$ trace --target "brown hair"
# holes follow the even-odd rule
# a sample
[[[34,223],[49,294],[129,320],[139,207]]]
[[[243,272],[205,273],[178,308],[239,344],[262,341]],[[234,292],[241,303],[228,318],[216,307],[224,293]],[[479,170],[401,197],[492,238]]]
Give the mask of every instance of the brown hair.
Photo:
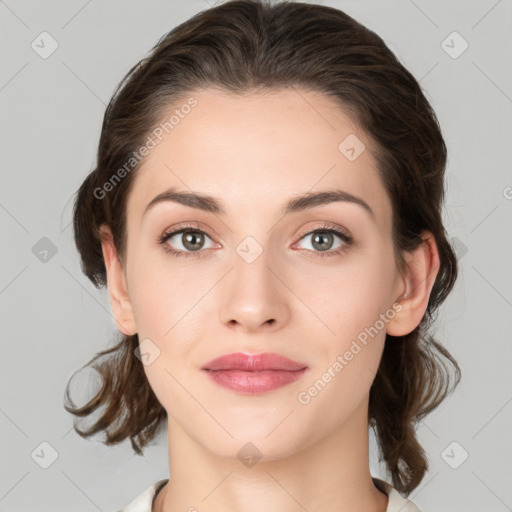
[[[425,334],[432,322],[434,313],[452,289],[457,276],[457,259],[447,239],[441,215],[444,198],[444,179],[446,148],[436,116],[414,77],[402,65],[380,37],[340,10],[331,7],[295,2],[271,3],[265,0],[233,0],[201,12],[172,30],[158,41],[148,56],[133,67],[119,84],[105,112],[97,157],[97,164],[78,190],[74,207],[75,240],[85,275],[98,287],[106,285],[106,271],[102,255],[99,227],[104,223],[110,225],[121,262],[125,257],[127,197],[139,164],[135,165],[108,193],[97,193],[114,176],[113,171],[122,168],[169,109],[193,91],[203,87],[215,87],[238,94],[257,89],[268,90],[297,85],[331,96],[365,132],[375,146],[378,169],[393,206],[393,240],[398,268],[403,272],[405,263],[402,251],[412,251],[422,243],[421,232],[428,229],[433,235],[439,249],[440,267],[430,295],[426,314],[415,330],[400,338],[387,335],[381,363],[370,392],[369,420],[377,435],[381,452],[395,487],[407,495],[420,483],[428,467],[427,456],[416,438],[415,425],[451,392],[460,380],[460,370],[455,360],[438,342]],[[90,401],[82,407],[75,407],[69,396],[69,381],[66,390],[66,410],[79,417],[85,417],[104,407],[95,423],[87,430],[74,429],[85,437],[105,430],[107,445],[129,438],[136,453],[142,454],[142,450],[154,436],[166,413],[150,387],[141,362],[134,353],[140,340],[135,336],[122,335],[115,346],[100,352],[84,366],[92,366],[101,375],[101,387]],[[450,389],[450,365],[456,381]]]

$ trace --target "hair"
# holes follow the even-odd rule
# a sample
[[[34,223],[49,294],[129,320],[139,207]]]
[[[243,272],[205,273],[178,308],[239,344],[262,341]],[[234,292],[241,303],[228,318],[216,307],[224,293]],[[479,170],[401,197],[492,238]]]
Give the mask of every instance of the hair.
[[[457,277],[457,261],[443,225],[441,212],[444,200],[444,176],[447,152],[436,115],[415,78],[408,72],[379,36],[340,10],[330,7],[298,2],[270,2],[266,0],[232,0],[198,13],[163,36],[144,59],[130,69],[117,87],[105,111],[95,167],[77,190],[73,213],[75,243],[80,254],[82,270],[97,288],[107,285],[99,228],[103,224],[110,226],[120,260],[124,261],[126,245],[126,204],[140,161],[104,194],[105,183],[112,183],[113,170],[124,168],[168,110],[198,89],[210,87],[237,94],[298,86],[333,97],[350,118],[362,128],[374,146],[377,169],[393,206],[392,234],[396,263],[401,273],[406,268],[403,252],[415,250],[422,242],[423,230],[431,231],[438,248],[440,264],[421,323],[410,333],[401,337],[387,335],[381,361],[370,391],[368,418],[378,440],[380,460],[384,460],[395,488],[407,495],[419,485],[428,468],[428,459],[414,432],[419,421],[441,403],[460,381],[460,368],[448,351],[428,334],[435,313],[453,287]],[[78,408],[71,400],[67,382],[65,410],[80,418],[104,408],[97,420],[86,430],[74,429],[84,438],[104,430],[107,446],[128,439],[139,456],[167,415],[150,386],[136,352],[139,342],[137,334],[121,336],[113,347],[96,354],[83,368],[91,365],[101,376],[99,391],[84,405]]]

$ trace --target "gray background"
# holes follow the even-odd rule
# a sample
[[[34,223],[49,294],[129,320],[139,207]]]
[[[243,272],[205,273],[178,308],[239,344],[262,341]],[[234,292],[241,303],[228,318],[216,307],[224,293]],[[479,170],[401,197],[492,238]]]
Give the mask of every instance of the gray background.
[[[1,434],[0,511],[113,511],[122,507],[158,479],[168,477],[167,438],[162,434],[142,457],[135,456],[128,441],[113,448],[102,445],[99,437],[85,441],[72,431],[72,416],[63,409],[63,390],[72,373],[108,344],[116,331],[105,290],[97,291],[81,273],[72,238],[71,215],[73,194],[93,166],[104,110],[119,80],[165,32],[210,5],[205,1],[28,1],[0,0],[0,91],[1,167],[0,204],[1,244],[0,305],[2,333],[0,424]],[[461,268],[460,279],[439,316],[436,335],[460,362],[464,378],[454,394],[420,424],[419,436],[429,455],[430,471],[410,497],[425,511],[512,511],[511,464],[512,389],[510,382],[512,315],[512,230],[511,115],[512,105],[512,2],[504,0],[460,1],[393,0],[387,1],[318,1],[342,9],[381,36],[420,82],[437,113],[449,150],[445,220],[450,237],[454,236]],[[45,30],[59,43],[56,51],[44,60],[30,45]],[[446,39],[455,30],[470,45],[465,52],[453,59],[464,42],[457,36]],[[82,380],[82,391],[72,395],[77,399],[87,394],[87,380]],[[373,476],[381,476],[381,467],[372,459]]]

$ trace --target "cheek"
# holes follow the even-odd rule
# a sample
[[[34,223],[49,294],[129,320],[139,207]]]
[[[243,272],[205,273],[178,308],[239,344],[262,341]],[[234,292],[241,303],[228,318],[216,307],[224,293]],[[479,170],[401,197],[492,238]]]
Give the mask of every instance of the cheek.
[[[389,294],[385,288],[390,282],[391,273],[382,272],[381,266],[376,263],[373,265],[365,265],[360,269],[355,266],[348,271],[333,275],[326,292],[309,294],[311,309],[317,312],[321,322],[316,319],[312,320],[318,325],[318,334],[323,331],[324,335],[317,335],[315,365],[297,397],[299,403],[305,406],[303,412],[307,415],[316,415],[321,414],[324,419],[323,430],[328,431],[336,428],[350,417],[353,412],[365,402],[378,369],[386,337],[386,325],[394,316],[395,311],[388,312],[387,298]]]
[[[317,346],[317,355],[315,367],[308,380],[301,403],[315,400],[317,407],[330,409],[332,403],[340,404],[333,413],[332,424],[340,421],[362,401],[369,390],[377,372],[386,337],[386,325],[396,314],[388,300],[394,277],[394,266],[391,251],[380,251],[375,249],[345,262],[337,270],[317,276],[317,288],[311,288],[311,278],[304,280],[299,291],[310,308],[317,316],[311,315],[311,321],[318,325]]]
[[[202,314],[200,298],[206,291],[190,273],[179,273],[172,269],[168,270],[162,269],[162,263],[150,264],[147,259],[143,271],[133,275],[133,302],[140,343],[150,339],[149,346],[157,355],[152,363],[143,367],[150,385],[158,400],[172,418],[181,413],[191,414],[194,407],[194,401],[190,399],[189,391],[199,395],[201,391],[193,387],[197,384],[191,377],[196,375],[198,360],[193,348],[197,345],[191,340],[201,339],[199,318]]]
[[[138,330],[141,335],[163,341],[173,336],[174,332],[187,323],[188,312],[192,312],[193,308],[198,302],[202,293],[201,281],[192,268],[184,266],[173,266],[163,248],[159,250],[141,250],[132,254],[129,263],[129,285],[130,297]]]
[[[370,329],[391,306],[389,299],[394,281],[394,269],[392,261],[386,256],[378,256],[376,252],[374,256],[368,254],[363,257],[355,256],[343,263],[336,269],[323,270],[316,275],[313,286],[310,276],[301,278],[296,289],[298,295],[303,298],[312,312],[311,316],[322,329],[326,337],[337,340],[335,344],[337,349],[341,350],[348,343],[366,329]],[[382,328],[381,321],[376,326]],[[382,336],[386,332],[383,328]]]

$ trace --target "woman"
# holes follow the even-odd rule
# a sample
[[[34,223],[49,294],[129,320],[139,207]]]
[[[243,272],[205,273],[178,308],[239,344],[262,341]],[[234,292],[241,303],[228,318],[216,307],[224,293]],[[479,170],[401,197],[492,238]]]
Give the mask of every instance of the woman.
[[[161,426],[167,424],[170,476],[147,489],[123,511],[234,510],[419,511],[406,496],[419,485],[428,468],[426,455],[415,435],[415,425],[451,392],[450,366],[457,384],[460,376],[458,365],[444,348],[427,334],[435,312],[456,283],[457,263],[442,223],[446,148],[435,114],[413,76],[402,66],[380,37],[337,9],[311,4],[234,0],[199,13],[164,36],[145,59],[131,69],[118,88],[105,112],[96,167],[77,192],[74,213],[75,238],[84,272],[97,287],[107,285],[120,340],[89,362],[102,375],[101,388],[87,404],[77,408],[66,389],[67,410],[82,418],[102,409],[93,426],[76,432],[86,437],[104,430],[107,445],[128,439],[139,455]],[[368,429],[373,427],[392,483],[370,476]]]

